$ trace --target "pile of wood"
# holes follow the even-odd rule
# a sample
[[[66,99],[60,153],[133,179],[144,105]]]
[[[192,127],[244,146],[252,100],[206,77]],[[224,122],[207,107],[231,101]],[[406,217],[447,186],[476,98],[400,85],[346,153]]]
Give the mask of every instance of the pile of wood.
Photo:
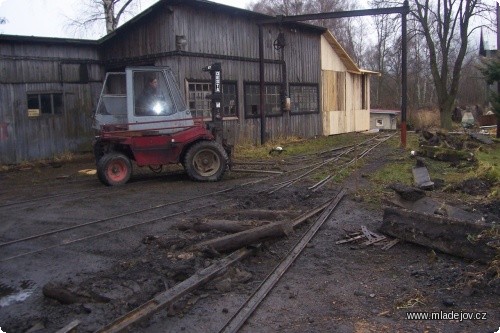
[[[498,242],[500,231],[498,227],[481,222],[474,222],[461,220],[435,214],[422,213],[402,208],[392,207],[385,207],[383,221],[379,231],[387,235],[398,238],[402,240],[425,246],[445,253],[486,263],[490,263],[499,253],[499,246]]]
[[[400,239],[391,239],[383,235],[374,232],[369,230],[366,226],[362,226],[361,231],[357,232],[352,232],[345,235],[344,239],[340,240],[335,243],[337,245],[356,242],[364,246],[376,245],[381,246],[382,250],[388,250],[398,243]]]
[[[401,240],[411,242],[453,255],[486,263],[490,263],[500,252],[500,228],[496,225],[485,223],[483,218],[480,214],[468,212],[426,196],[424,191],[399,184],[390,187],[396,191],[396,198],[390,202],[394,207],[385,207],[383,221],[379,231],[389,236],[395,237]]]
[[[250,245],[259,243],[267,239],[284,237],[289,235],[296,228],[304,223],[310,218],[324,210],[331,202],[329,201],[293,219],[283,219],[276,221],[276,219],[290,214],[286,211],[254,210],[246,211],[245,216],[254,219],[245,221],[231,220],[207,220],[191,222],[185,222],[175,225],[180,230],[194,230],[198,232],[204,232],[216,230],[225,232],[229,234],[197,243],[188,247],[187,251],[207,251],[226,252],[241,248]]]

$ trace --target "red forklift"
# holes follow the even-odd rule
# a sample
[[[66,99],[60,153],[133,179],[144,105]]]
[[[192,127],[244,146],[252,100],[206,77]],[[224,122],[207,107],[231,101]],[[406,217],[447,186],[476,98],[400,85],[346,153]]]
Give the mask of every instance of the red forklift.
[[[170,67],[127,67],[124,72],[107,72],[94,118],[94,128],[99,132],[92,143],[97,167],[97,176],[102,183],[109,186],[125,184],[131,177],[133,160],[139,167],[148,166],[154,171],[160,171],[163,165],[181,163],[191,179],[198,181],[219,181],[229,167],[231,147],[225,143],[222,137],[221,90],[221,63],[215,63],[202,69],[210,73],[212,86],[211,102],[212,120],[206,123],[203,118],[194,118],[185,103]]]

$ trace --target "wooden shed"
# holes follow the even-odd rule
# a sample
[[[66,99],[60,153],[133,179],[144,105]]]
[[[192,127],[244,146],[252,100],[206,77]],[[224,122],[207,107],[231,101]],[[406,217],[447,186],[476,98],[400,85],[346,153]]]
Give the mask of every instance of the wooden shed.
[[[222,62],[224,126],[226,137],[235,141],[245,140],[258,144],[260,137],[259,82],[259,37],[258,22],[270,16],[250,11],[199,0],[182,1],[161,1],[102,41],[103,60],[107,69],[119,69],[127,64],[166,65],[171,67],[178,78],[189,105],[196,115],[210,117],[210,107],[206,97],[209,93],[209,76],[200,69],[214,62]],[[264,30],[266,134],[269,139],[290,135],[308,137],[322,134],[320,110],[320,40],[325,28],[304,24],[288,24],[284,25],[267,25]],[[283,81],[292,104],[291,112],[282,111],[280,95]],[[281,52],[275,46],[280,31],[284,37],[286,45]]]
[[[99,55],[96,41],[50,38],[42,38],[0,35],[0,163],[6,164],[51,157],[57,154],[89,148],[93,133],[91,129],[92,111],[101,86],[102,69],[99,63]]]
[[[372,130],[376,129],[383,130],[397,130],[398,122],[400,119],[401,110],[394,110],[374,109],[370,109],[370,129]]]
[[[322,35],[321,42],[322,98],[323,134],[328,135],[352,132],[366,131],[370,129],[370,76],[379,73],[360,69],[341,46],[329,30]]]
[[[170,66],[177,78],[185,99],[195,115],[210,118],[210,105],[206,97],[210,92],[209,75],[201,69],[214,62],[222,62],[224,127],[226,137],[234,143],[245,141],[258,144],[261,136],[259,94],[259,22],[270,16],[202,0],[162,0],[119,28],[114,32],[97,41],[11,36],[0,35],[0,66],[2,73],[0,81],[0,163],[16,163],[26,160],[51,157],[64,152],[91,148],[91,115],[97,101],[103,76],[106,71],[122,70],[128,65],[145,65]],[[328,31],[321,27],[300,23],[265,25],[263,40],[265,92],[266,136],[271,139],[289,136],[309,137],[369,129],[367,71],[360,71]],[[291,99],[291,109],[285,112],[282,102],[284,93]]]

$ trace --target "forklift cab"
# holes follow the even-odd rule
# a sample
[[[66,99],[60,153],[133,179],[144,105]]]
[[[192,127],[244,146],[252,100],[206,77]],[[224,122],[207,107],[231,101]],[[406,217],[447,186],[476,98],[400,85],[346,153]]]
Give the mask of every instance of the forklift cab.
[[[222,138],[216,135],[222,132],[222,119],[220,115],[220,81],[221,63],[216,63],[203,69],[209,71],[213,82],[212,104],[214,124],[205,124],[202,119],[194,119],[185,104],[170,68],[166,67],[131,67],[120,73],[116,72],[107,73],[105,79],[94,119],[94,127],[100,132],[94,139],[93,148],[96,160],[98,178],[104,185],[120,185],[127,182],[132,172],[132,160],[139,166],[148,166],[157,173],[163,165],[182,163],[189,177],[199,181],[216,181],[221,179],[228,166],[230,152],[229,147],[223,145]]]
[[[131,67],[122,72],[111,72],[106,75],[98,105],[96,110],[94,128],[101,130],[106,126],[122,130],[135,131],[154,130],[161,134],[167,134],[176,132],[193,125],[193,120],[190,112],[183,100],[171,70],[169,67]]]

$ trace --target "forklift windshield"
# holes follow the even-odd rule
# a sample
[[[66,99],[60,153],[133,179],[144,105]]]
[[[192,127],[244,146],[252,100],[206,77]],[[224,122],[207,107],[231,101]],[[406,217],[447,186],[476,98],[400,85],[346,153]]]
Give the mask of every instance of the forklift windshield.
[[[134,95],[135,99],[134,104],[134,112],[135,116],[166,116],[171,115],[177,112],[176,108],[173,102],[171,94],[162,71],[133,71],[133,77]]]

